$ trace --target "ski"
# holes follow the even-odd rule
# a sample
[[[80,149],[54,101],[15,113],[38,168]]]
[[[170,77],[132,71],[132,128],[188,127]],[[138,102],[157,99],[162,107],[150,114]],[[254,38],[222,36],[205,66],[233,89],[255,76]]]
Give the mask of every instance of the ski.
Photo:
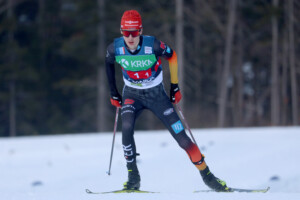
[[[102,194],[117,193],[115,194],[120,193],[159,193],[157,192],[146,191],[140,190],[119,190],[104,192],[93,192],[88,189],[86,189],[86,193],[91,194]]]
[[[265,193],[271,188],[269,187],[268,187],[264,189],[249,189],[233,188],[229,188],[229,190],[227,191],[223,191],[226,192],[237,192],[252,193]],[[217,192],[213,190],[196,190],[198,191],[194,191],[194,193],[207,192]]]
[[[114,194],[123,193],[160,193],[158,192],[147,191],[139,190],[117,190],[105,192],[95,192],[91,191],[88,189],[86,189],[86,193],[91,194],[105,194],[116,193]],[[252,193],[267,193],[265,192],[269,191],[270,187],[268,187],[264,189],[249,189],[233,188],[229,188],[229,190],[223,192],[229,192]],[[216,192],[215,190],[197,190],[193,192],[195,193]]]

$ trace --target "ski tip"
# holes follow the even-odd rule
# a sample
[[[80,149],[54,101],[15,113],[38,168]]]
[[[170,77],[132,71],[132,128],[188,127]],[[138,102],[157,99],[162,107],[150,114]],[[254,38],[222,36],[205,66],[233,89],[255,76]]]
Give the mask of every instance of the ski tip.
[[[121,189],[123,190],[117,190],[105,192],[93,192],[87,189],[86,188],[86,192],[89,194],[105,194],[116,193],[114,194],[123,193],[160,193],[158,192],[147,191],[139,190],[127,190]]]
[[[99,192],[95,192],[88,190],[90,189],[85,189],[86,193],[89,194],[101,194]]]
[[[270,186],[267,187],[265,192],[269,191],[270,190]]]
[[[268,186],[267,188],[263,189],[251,189],[253,190],[249,189],[251,190],[245,189],[237,189],[231,188],[234,190],[232,191],[243,192],[258,193],[265,193],[269,191],[270,187]]]
[[[263,189],[249,189],[233,188],[229,187],[227,191],[217,191],[209,189],[210,190],[200,190],[194,191],[194,193],[205,192],[239,192],[254,193],[265,193],[269,191],[270,187],[268,186],[267,188]]]
[[[85,189],[86,193],[92,194],[90,193],[92,193],[89,189]]]

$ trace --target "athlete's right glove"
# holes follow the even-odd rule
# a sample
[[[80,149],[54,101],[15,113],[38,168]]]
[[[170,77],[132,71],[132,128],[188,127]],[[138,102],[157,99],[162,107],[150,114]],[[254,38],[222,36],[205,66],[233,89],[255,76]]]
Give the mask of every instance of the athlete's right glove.
[[[175,84],[171,83],[170,96],[170,101],[175,104],[178,104],[182,97],[178,84]]]
[[[121,107],[122,103],[122,97],[118,92],[114,94],[111,94],[111,96],[110,100],[112,105],[116,107]]]

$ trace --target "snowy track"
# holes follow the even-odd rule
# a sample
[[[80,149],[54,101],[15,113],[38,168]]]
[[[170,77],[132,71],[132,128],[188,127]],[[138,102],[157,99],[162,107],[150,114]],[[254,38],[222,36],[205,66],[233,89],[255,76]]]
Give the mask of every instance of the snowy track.
[[[89,134],[54,136],[9,138],[0,138],[0,200],[75,200],[95,199],[116,200],[183,200],[198,200],[202,199],[211,200],[251,200],[256,199],[271,200],[300,200],[300,127],[274,127],[272,128],[204,129],[192,130],[195,138],[202,152],[206,157],[206,161],[215,175],[226,181],[229,186],[244,188],[263,188],[270,186],[270,191],[265,194],[249,194],[235,193],[231,194],[217,193],[193,193],[194,190],[207,189],[195,167],[191,164],[185,152],[177,145],[175,141],[167,131],[137,131],[135,135],[137,146],[137,152],[142,155],[137,159],[142,179],[141,190],[161,192],[157,194],[116,194],[92,195],[84,193],[86,188],[95,191],[108,191],[120,189],[127,178],[127,173],[121,145],[121,134],[117,133],[111,176],[107,175],[112,134]]]

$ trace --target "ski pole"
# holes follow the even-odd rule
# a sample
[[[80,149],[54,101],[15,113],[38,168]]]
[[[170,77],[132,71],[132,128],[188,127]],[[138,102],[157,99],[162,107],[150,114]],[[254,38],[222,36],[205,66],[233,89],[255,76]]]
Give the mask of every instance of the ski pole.
[[[183,114],[181,107],[180,108],[179,104],[175,104],[178,110],[185,125],[185,126],[188,130],[194,143],[195,143],[198,148],[200,147],[198,146],[196,141],[197,140],[195,140],[190,128]]]
[[[119,111],[119,107],[117,107],[116,110],[115,121],[114,126],[114,130],[112,143],[111,152],[110,158],[109,169],[106,173],[109,175],[111,174],[111,168],[113,153],[115,138],[115,136],[117,128],[118,117]]]

